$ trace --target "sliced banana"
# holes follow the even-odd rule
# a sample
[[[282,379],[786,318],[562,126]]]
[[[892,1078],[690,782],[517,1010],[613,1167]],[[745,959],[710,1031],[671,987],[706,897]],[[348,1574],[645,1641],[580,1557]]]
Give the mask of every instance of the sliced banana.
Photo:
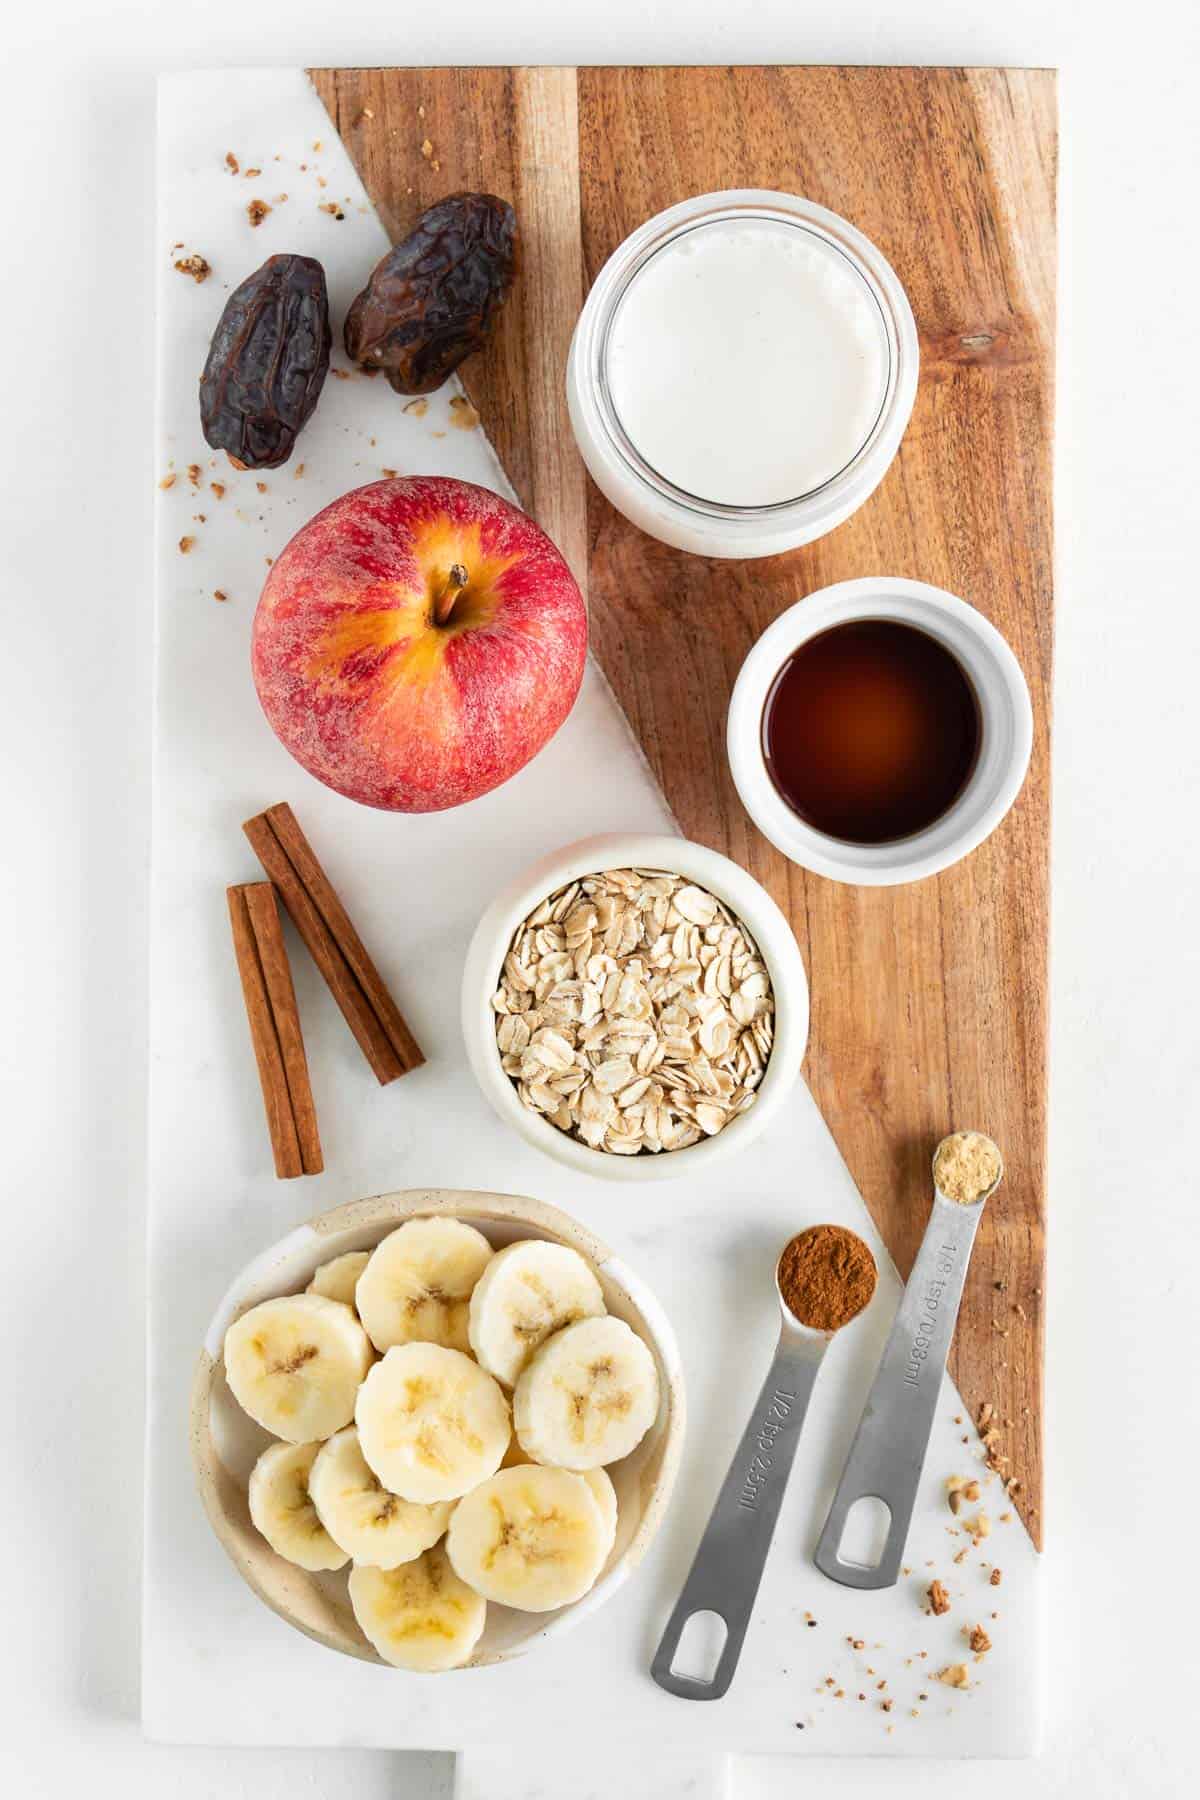
[[[441,1217],[410,1219],[379,1243],[358,1280],[355,1305],[369,1336],[379,1351],[411,1342],[431,1343],[466,1351],[468,1347],[468,1308],[472,1291],[494,1253],[484,1234],[460,1220]]]
[[[620,1460],[635,1448],[657,1417],[659,1394],[657,1368],[649,1348],[624,1321],[608,1316],[581,1321],[554,1335],[538,1350],[518,1380],[514,1395],[514,1422],[521,1445],[535,1461],[581,1472]]]
[[[370,1372],[360,1389],[354,1413],[363,1457],[385,1488],[403,1499],[426,1504],[457,1499],[497,1471],[512,1434],[509,1405],[498,1383],[463,1352],[434,1344],[414,1343],[392,1347]]]
[[[580,1478],[586,1482],[598,1504],[606,1533],[605,1561],[611,1551],[615,1541],[618,1519],[618,1505],[615,1486],[604,1468],[596,1468],[580,1472]]]
[[[510,1245],[491,1256],[470,1298],[468,1331],[470,1346],[482,1366],[511,1388],[533,1353],[551,1334],[580,1319],[605,1314],[605,1304],[599,1280],[584,1258],[569,1246],[528,1238]]]
[[[578,1472],[581,1478],[587,1483],[598,1503],[608,1534],[606,1557],[615,1541],[618,1518],[618,1503],[615,1489],[611,1479],[604,1468],[596,1468]],[[515,1433],[502,1461],[501,1470],[532,1464],[533,1459],[525,1451]]]
[[[311,1498],[310,1477],[321,1446],[316,1443],[294,1444],[276,1443],[261,1454],[250,1476],[248,1495],[250,1515],[256,1528],[279,1555],[307,1571],[336,1570],[350,1560],[347,1551],[328,1534]]]
[[[271,1434],[295,1445],[329,1437],[353,1418],[357,1390],[372,1360],[370,1343],[358,1319],[348,1306],[324,1296],[306,1293],[264,1301],[243,1314],[227,1331],[223,1349],[228,1384],[241,1407]]]
[[[439,1545],[423,1552],[419,1557],[390,1570],[355,1564],[349,1576],[349,1597],[359,1626],[382,1658],[393,1666],[416,1671],[442,1671],[460,1666],[468,1660],[484,1629],[487,1602],[462,1582],[449,1563],[444,1547]]]
[[[608,1554],[610,1537],[595,1494],[583,1476],[561,1469],[532,1464],[500,1471],[469,1494],[455,1509],[445,1545],[453,1569],[472,1589],[495,1602],[529,1612],[544,1612],[578,1600],[594,1583]]]
[[[321,1265],[316,1271],[306,1290],[341,1302],[355,1308],[355,1286],[369,1259],[370,1253],[366,1251],[345,1253]]]
[[[423,1505],[401,1499],[384,1488],[363,1458],[356,1428],[349,1425],[326,1442],[311,1469],[308,1486],[316,1511],[331,1539],[359,1564],[390,1570],[418,1556],[441,1538],[447,1527],[454,1503]]]

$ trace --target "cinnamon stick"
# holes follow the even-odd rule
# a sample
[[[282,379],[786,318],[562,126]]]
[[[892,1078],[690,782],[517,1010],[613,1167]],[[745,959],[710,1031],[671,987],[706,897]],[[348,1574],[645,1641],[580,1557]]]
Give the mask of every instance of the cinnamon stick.
[[[284,1180],[302,1175],[303,1164],[281,1049],[245,893],[238,887],[227,888],[227,899],[236,956],[270,1136],[276,1176]]]
[[[321,1173],[324,1164],[297,1003],[273,887],[267,881],[242,886],[276,1029],[304,1174]]]
[[[289,806],[283,803],[245,822],[243,829],[333,995],[379,1082],[383,1085],[420,1066],[425,1059]]]

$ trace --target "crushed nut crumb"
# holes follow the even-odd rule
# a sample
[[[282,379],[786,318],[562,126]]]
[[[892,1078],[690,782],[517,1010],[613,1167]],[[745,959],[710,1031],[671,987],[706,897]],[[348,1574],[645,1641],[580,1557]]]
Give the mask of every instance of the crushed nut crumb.
[[[190,277],[198,284],[203,283],[211,273],[211,266],[205,258],[196,252],[184,258],[178,259],[174,263],[175,270]]]
[[[180,538],[178,545],[179,552],[182,554],[188,554],[194,546],[195,538],[191,536],[185,535]]]
[[[972,1652],[981,1656],[989,1651],[992,1647],[992,1641],[982,1625],[977,1624],[972,1627],[964,1627],[963,1631]]]
[[[264,200],[257,198],[249,203],[246,210],[249,223],[252,228],[257,228],[269,214],[272,209]]]
[[[958,1663],[947,1666],[938,1672],[936,1679],[945,1685],[963,1689],[969,1688],[970,1682],[968,1669],[966,1663]]]
[[[927,1591],[930,1612],[936,1616],[942,1615],[950,1610],[951,1602],[949,1594],[943,1583],[939,1580],[934,1580],[930,1585]]]
[[[455,428],[466,431],[474,430],[480,424],[480,415],[468,399],[464,396],[453,396],[450,401],[450,422]]]

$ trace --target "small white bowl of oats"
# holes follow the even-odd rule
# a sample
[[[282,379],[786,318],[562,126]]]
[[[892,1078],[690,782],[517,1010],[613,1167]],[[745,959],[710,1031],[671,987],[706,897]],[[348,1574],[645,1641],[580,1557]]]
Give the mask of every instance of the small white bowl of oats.
[[[479,923],[466,956],[461,1017],[470,1066],[496,1112],[545,1153],[584,1173],[620,1180],[673,1179],[747,1146],[780,1108],[799,1073],[807,1038],[809,1005],[806,973],[790,924],[760,884],[726,857],[680,837],[611,835],[585,839],[539,861],[493,901]]]

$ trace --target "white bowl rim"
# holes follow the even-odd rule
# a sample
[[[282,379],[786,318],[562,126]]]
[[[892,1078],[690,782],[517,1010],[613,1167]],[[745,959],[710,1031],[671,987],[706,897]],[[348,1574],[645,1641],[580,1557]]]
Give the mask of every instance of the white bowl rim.
[[[587,837],[546,855],[525,870],[488,905],[473,935],[464,965],[461,1009],[464,1040],[471,1069],[495,1111],[529,1142],[563,1164],[596,1178],[629,1181],[678,1179],[699,1172],[718,1158],[742,1149],[769,1124],[799,1075],[808,1036],[809,992],[803,961],[791,926],[778,905],[755,878],[722,853],[671,834],[615,833]],[[500,1066],[490,999],[505,951],[517,926],[546,894],[584,875],[630,866],[681,874],[707,888],[745,922],[770,971],[776,1002],[774,1041],[755,1105],[713,1137],[682,1150],[626,1157],[591,1149],[523,1105],[513,1083]]]
[[[859,886],[893,886],[924,879],[952,866],[976,849],[999,826],[1021,791],[1033,749],[1033,712],[1028,686],[1017,658],[1004,637],[981,612],[950,591],[906,577],[878,576],[851,579],[817,590],[795,602],[768,627],[748,652],[733,688],[727,717],[726,746],[732,776],[743,806],[759,829],[790,861],[820,876]],[[761,742],[762,713],[771,684],[785,661],[801,644],[834,625],[867,618],[895,618],[912,623],[945,641],[967,668],[985,712],[990,708],[1001,738],[995,766],[989,769],[991,793],[980,802],[984,770],[980,764],[951,808],[928,829],[896,844],[873,846],[842,844],[807,825],[786,805],[767,772]]]
[[[566,1212],[532,1197],[460,1189],[412,1189],[394,1191],[347,1202],[298,1226],[248,1261],[231,1283],[214,1312],[194,1371],[189,1402],[191,1456],[198,1492],[211,1527],[234,1567],[261,1601],[289,1625],[328,1648],[385,1666],[370,1646],[356,1647],[297,1619],[275,1601],[246,1560],[218,1494],[217,1469],[223,1469],[211,1432],[210,1411],[214,1383],[220,1371],[223,1340],[229,1324],[254,1301],[249,1297],[271,1270],[299,1248],[310,1247],[318,1254],[338,1254],[335,1245],[346,1233],[379,1223],[389,1230],[410,1217],[440,1214],[516,1226],[525,1224],[581,1251],[621,1292],[642,1319],[665,1375],[665,1417],[660,1467],[631,1538],[620,1558],[582,1598],[558,1612],[518,1646],[472,1658],[464,1669],[517,1660],[552,1637],[560,1637],[594,1612],[622,1586],[644,1557],[665,1516],[681,1461],[686,1424],[686,1400],[681,1353],[673,1327],[654,1293],[601,1239]]]

